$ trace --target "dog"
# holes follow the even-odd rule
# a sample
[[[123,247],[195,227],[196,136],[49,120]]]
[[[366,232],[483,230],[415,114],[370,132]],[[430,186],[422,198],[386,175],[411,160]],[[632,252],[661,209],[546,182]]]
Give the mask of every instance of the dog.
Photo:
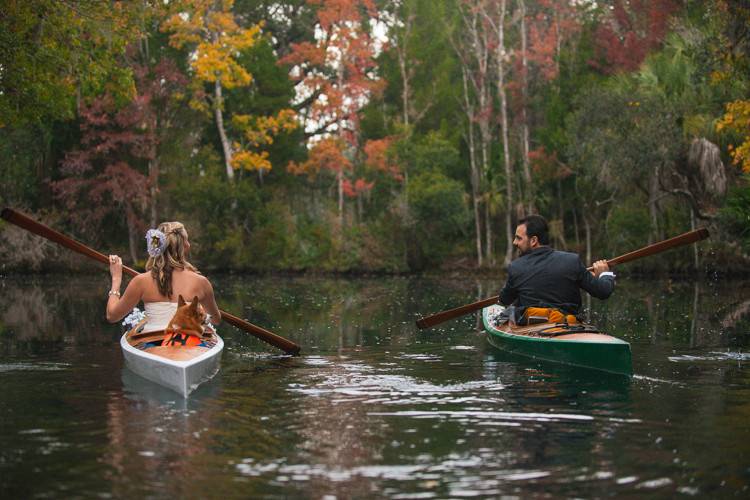
[[[178,295],[178,307],[176,312],[165,331],[165,336],[161,346],[199,346],[203,341],[203,337],[205,330],[203,325],[206,321],[207,315],[204,308],[199,302],[196,295],[190,303],[185,301],[182,295]]]

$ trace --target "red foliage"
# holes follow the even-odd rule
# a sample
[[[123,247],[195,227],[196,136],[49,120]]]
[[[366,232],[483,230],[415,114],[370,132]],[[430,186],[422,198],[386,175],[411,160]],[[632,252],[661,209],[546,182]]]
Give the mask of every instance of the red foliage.
[[[133,66],[138,92],[130,103],[118,110],[109,95],[98,98],[80,109],[80,122],[81,138],[80,149],[67,153],[60,165],[61,179],[51,183],[54,195],[70,212],[72,221],[88,232],[96,235],[105,216],[124,210],[129,228],[142,229],[145,225],[142,215],[151,199],[150,188],[158,179],[149,179],[146,174],[148,162],[157,158],[157,147],[164,129],[165,114],[171,109],[167,104],[175,90],[185,85],[187,80],[171,61],[165,59],[152,67],[141,65]]]
[[[614,0],[614,4],[610,15],[600,24],[595,33],[595,40],[599,60],[589,62],[594,66],[609,74],[621,71],[632,71],[638,68],[649,52],[659,47],[667,33],[670,16],[679,8],[679,2],[675,0]]]
[[[373,0],[307,0],[309,4],[321,6],[317,12],[318,26],[322,34],[316,41],[292,44],[291,52],[279,61],[292,66],[291,76],[298,82],[298,89],[301,94],[312,96],[311,103],[303,113],[307,122],[318,129],[316,133],[334,132],[351,145],[356,145],[358,125],[358,113],[373,95],[381,92],[386,84],[376,76],[376,41],[370,36],[368,19],[377,16],[377,10]]]
[[[560,162],[557,156],[556,152],[549,153],[542,147],[529,151],[529,160],[534,173],[535,179],[542,182],[557,179],[563,179],[572,174],[572,170],[566,165]]]
[[[559,70],[558,61],[558,50],[565,42],[580,31],[581,25],[577,17],[576,7],[567,2],[562,2],[550,0],[538,0],[537,5],[538,11],[527,18],[528,33],[528,61],[537,67],[544,81],[550,81],[556,78]]]

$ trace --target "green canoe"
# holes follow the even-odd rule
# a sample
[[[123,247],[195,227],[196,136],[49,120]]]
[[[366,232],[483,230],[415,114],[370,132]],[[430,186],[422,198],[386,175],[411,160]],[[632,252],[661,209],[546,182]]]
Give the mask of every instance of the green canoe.
[[[601,370],[617,374],[632,375],[632,368],[630,344],[620,339],[593,330],[589,324],[584,332],[574,332],[549,336],[543,334],[544,327],[555,327],[550,323],[527,326],[512,326],[507,323],[496,325],[496,319],[504,309],[501,305],[493,305],[483,309],[483,322],[491,344],[500,349],[538,359]]]

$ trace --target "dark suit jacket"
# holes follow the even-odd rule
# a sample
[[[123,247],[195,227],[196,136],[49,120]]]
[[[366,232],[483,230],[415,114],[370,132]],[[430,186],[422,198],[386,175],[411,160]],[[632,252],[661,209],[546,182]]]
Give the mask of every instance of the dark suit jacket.
[[[581,303],[580,287],[598,299],[607,299],[614,290],[614,277],[609,275],[596,278],[588,271],[577,254],[568,252],[556,251],[546,245],[535,249],[511,262],[508,268],[508,279],[500,294],[500,302],[505,305],[511,305],[517,300],[516,306],[521,309],[517,314],[522,314],[526,307],[550,307],[559,309],[567,313],[576,315],[580,313]]]

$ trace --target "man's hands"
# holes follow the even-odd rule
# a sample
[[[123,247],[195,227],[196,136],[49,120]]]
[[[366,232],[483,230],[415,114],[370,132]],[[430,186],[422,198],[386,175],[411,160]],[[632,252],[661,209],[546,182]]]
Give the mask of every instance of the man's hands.
[[[599,260],[592,265],[593,269],[591,272],[594,277],[599,277],[601,273],[605,272],[610,270],[607,260]]]

